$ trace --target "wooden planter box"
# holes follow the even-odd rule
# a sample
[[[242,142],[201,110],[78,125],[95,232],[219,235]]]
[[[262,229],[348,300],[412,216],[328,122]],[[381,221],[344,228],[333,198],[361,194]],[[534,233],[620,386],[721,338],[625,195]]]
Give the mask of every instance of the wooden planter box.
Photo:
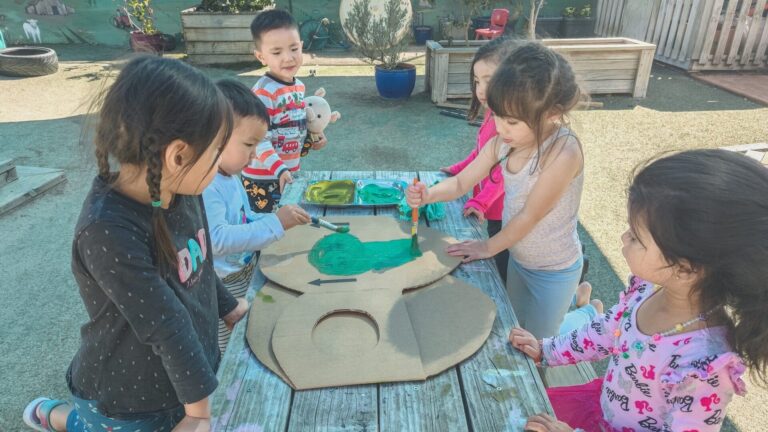
[[[591,94],[630,93],[636,98],[645,98],[655,49],[655,45],[627,38],[588,38],[584,39],[543,39],[541,42],[564,55],[570,62],[576,73],[581,85]],[[427,41],[425,89],[431,94],[431,98],[434,103],[444,103],[449,99],[457,99],[470,98],[469,68],[474,54],[479,46],[488,42],[484,41],[471,41],[468,48],[463,41],[455,41],[451,47],[444,46],[447,42]]]
[[[181,11],[182,28],[186,44],[187,59],[190,63],[199,65],[208,64],[226,64],[255,61],[253,53],[254,48],[253,39],[250,32],[250,24],[259,11],[235,14],[204,12],[196,12],[194,7]]]

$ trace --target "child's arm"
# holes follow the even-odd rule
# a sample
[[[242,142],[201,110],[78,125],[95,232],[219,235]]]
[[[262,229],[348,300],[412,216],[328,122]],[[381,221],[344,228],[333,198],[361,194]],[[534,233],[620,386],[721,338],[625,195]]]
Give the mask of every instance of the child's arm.
[[[204,190],[203,196],[210,233],[212,250],[214,255],[221,256],[259,250],[280,239],[284,234],[283,227],[274,213],[258,214],[248,211],[249,218],[256,219],[246,224],[231,225],[227,220],[226,215],[227,203],[224,196],[215,188],[215,183]],[[247,199],[243,198],[243,203],[247,203]]]
[[[478,156],[478,149],[475,147],[465,159],[450,166],[445,169],[450,175],[455,175],[462,171],[466,167]]]
[[[417,207],[436,202],[450,201],[462,196],[470,191],[470,189],[488,175],[491,168],[498,160],[497,154],[498,150],[497,140],[495,140],[481,149],[478,156],[464,169],[457,175],[449,178],[429,188],[428,189],[424,183],[420,182],[416,185],[409,186],[407,190],[407,201],[410,207]]]
[[[102,289],[105,295],[115,304],[130,326],[138,340],[144,344],[151,345],[159,357],[180,403],[191,404],[202,400],[212,394],[217,385],[217,380],[193,326],[189,312],[173,290],[161,276],[161,272],[150,257],[154,255],[148,243],[131,239],[138,237],[132,227],[110,223],[95,223],[82,231],[76,239],[76,257],[98,285],[91,289]],[[185,355],[174,355],[181,352]]]
[[[255,159],[259,161],[269,172],[274,177],[280,179],[283,174],[290,176],[290,173],[280,157],[277,153],[272,142],[272,127],[270,123],[269,131],[265,137],[256,147],[256,155]],[[260,88],[255,88],[254,93],[262,102],[265,106],[268,112],[272,112],[274,105],[272,95],[264,89]],[[270,114],[270,122],[272,118]],[[282,183],[281,190],[282,192]]]
[[[493,169],[491,177],[492,181],[485,182],[481,191],[475,196],[467,201],[464,207],[466,209],[471,207],[481,211],[484,216],[487,211],[504,193],[504,188],[503,179],[500,166],[498,166]]]

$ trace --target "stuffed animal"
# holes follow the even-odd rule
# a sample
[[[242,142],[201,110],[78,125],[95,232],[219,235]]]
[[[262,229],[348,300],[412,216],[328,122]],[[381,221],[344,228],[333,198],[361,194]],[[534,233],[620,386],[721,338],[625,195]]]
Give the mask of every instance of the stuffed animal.
[[[337,111],[332,112],[329,104],[324,98],[326,93],[323,88],[319,88],[313,96],[309,96],[304,98],[307,121],[307,126],[308,136],[303,148],[301,156],[306,156],[310,148],[321,139],[322,133],[329,123],[333,123],[341,118],[341,114]]]

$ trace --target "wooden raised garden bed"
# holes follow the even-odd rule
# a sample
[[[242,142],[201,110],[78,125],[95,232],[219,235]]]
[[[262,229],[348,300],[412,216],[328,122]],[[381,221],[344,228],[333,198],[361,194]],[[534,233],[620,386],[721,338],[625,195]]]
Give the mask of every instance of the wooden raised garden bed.
[[[226,64],[255,61],[253,54],[254,47],[250,29],[250,25],[253,19],[261,11],[244,12],[237,14],[202,12],[196,12],[194,7],[181,11],[181,18],[186,47],[188,61],[193,64]]]
[[[630,93],[636,98],[645,97],[656,45],[626,38],[581,38],[579,39],[543,39],[541,42],[564,55],[571,63],[583,87],[592,95],[619,93]],[[459,99],[470,98],[469,68],[473,57],[479,46],[488,42],[484,41],[470,41],[470,46],[466,46],[464,41],[454,41],[452,47],[445,46],[447,42],[428,41],[426,59],[426,87],[434,103],[444,103],[449,99]]]

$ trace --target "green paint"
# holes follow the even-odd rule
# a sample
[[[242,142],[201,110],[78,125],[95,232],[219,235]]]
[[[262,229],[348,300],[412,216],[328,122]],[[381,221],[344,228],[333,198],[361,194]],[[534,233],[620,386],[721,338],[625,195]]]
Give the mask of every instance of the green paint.
[[[355,187],[354,181],[348,180],[325,180],[313,183],[308,186],[305,193],[305,198],[308,202],[327,205],[348,205],[353,203]]]
[[[374,183],[372,183],[365,186],[357,192],[361,201],[367,204],[381,205],[388,204],[395,204],[399,202],[402,197],[402,193],[399,189],[392,187],[384,187]]]
[[[257,292],[256,295],[258,297],[265,303],[275,303],[275,302],[274,298],[270,295],[266,295],[260,292]]]
[[[444,398],[448,396],[451,393],[452,389],[452,385],[448,383],[447,383],[443,385],[440,391],[440,396]]]
[[[420,251],[416,256],[411,253],[411,238],[376,242],[362,242],[356,237],[350,234],[335,233],[324,237],[313,246],[309,253],[309,262],[323,274],[344,276],[361,274],[371,270],[378,271],[403,265],[422,255]]]

